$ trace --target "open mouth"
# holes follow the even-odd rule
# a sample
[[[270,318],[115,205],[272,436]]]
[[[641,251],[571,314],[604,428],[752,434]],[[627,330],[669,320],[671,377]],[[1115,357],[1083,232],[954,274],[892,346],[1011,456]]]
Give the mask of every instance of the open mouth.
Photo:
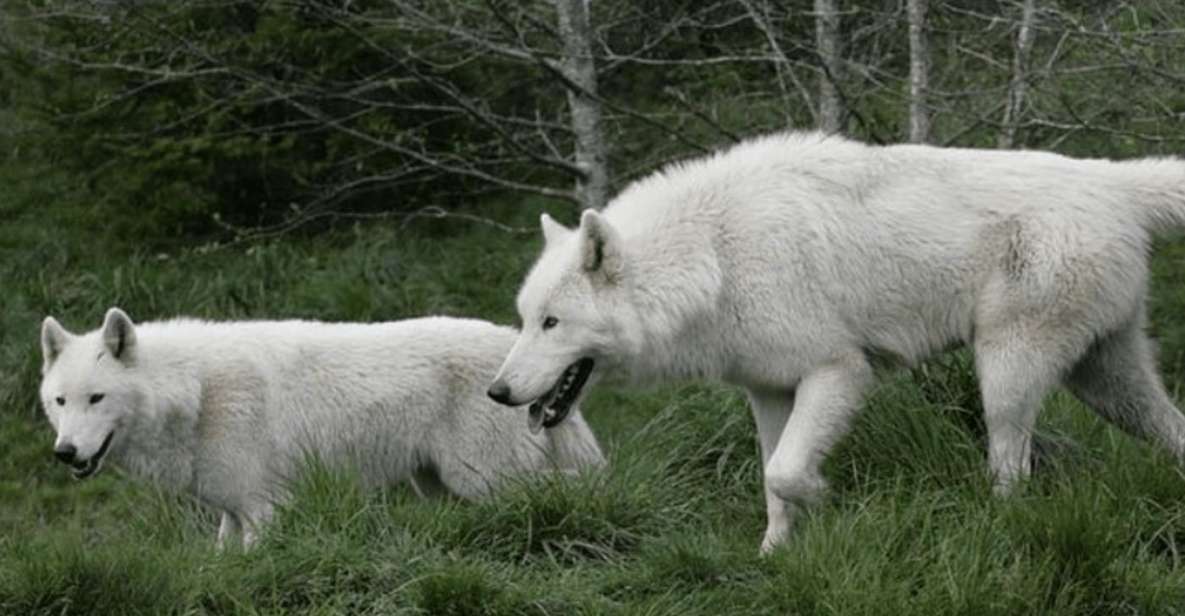
[[[74,477],[79,480],[87,478],[95,474],[100,470],[102,463],[111,443],[114,434],[114,430],[107,435],[98,451],[90,459],[72,464],[72,472]]]
[[[542,428],[551,428],[561,423],[567,416],[593,370],[594,362],[591,358],[582,358],[565,369],[553,387],[530,405],[528,427],[532,433],[536,433]]]

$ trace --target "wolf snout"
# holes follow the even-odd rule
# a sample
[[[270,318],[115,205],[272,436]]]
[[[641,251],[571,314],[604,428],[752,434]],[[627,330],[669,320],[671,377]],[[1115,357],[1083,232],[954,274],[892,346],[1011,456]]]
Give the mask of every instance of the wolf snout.
[[[73,444],[67,443],[63,443],[55,446],[54,455],[60,462],[70,465],[74,465],[77,461],[77,449]]]
[[[503,405],[512,406],[511,391],[509,386],[503,381],[497,379],[490,387],[487,392],[488,396],[493,400]]]

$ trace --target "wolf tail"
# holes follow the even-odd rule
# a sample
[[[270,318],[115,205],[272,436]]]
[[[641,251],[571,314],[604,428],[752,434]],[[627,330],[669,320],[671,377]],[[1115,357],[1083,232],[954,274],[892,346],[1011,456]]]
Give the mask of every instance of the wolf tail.
[[[1138,214],[1141,226],[1150,231],[1157,232],[1165,232],[1185,229],[1185,159],[1167,157],[1131,161],[1125,164],[1124,174],[1132,182],[1138,204]]]

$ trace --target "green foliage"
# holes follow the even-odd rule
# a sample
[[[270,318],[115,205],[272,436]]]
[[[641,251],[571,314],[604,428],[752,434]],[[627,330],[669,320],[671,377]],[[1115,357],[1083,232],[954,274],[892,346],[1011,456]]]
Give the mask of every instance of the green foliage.
[[[1175,237],[1175,241],[1157,241],[1155,252],[1159,266],[1152,269],[1152,284],[1157,290],[1149,302],[1150,332],[1160,341],[1159,356],[1162,369],[1180,381],[1185,374],[1185,331],[1171,325],[1183,315],[1181,307],[1185,305],[1185,244]]]
[[[114,472],[76,483],[50,458],[51,435],[38,407],[38,324],[51,313],[75,330],[95,328],[105,308],[118,304],[139,320],[185,315],[218,319],[294,317],[370,321],[440,313],[512,322],[514,292],[539,246],[538,238],[461,220],[413,220],[405,226],[351,225],[327,215],[328,232],[229,244],[234,228],[287,221],[294,203],[320,213],[380,214],[440,205],[533,230],[539,213],[556,205],[475,190],[484,183],[408,166],[407,152],[446,152],[456,161],[491,163],[505,174],[560,185],[571,178],[527,159],[470,116],[440,109],[449,85],[493,112],[564,126],[565,93],[537,63],[514,63],[492,52],[472,63],[450,64],[460,45],[450,33],[402,30],[389,22],[343,21],[343,15],[382,15],[388,3],[194,3],[107,3],[112,20],[86,20],[71,12],[0,22],[0,219],[0,452],[0,614],[596,614],[1179,613],[1185,602],[1185,479],[1166,453],[1121,435],[1062,394],[1047,399],[1040,427],[1045,444],[1038,474],[1012,499],[992,499],[984,461],[982,410],[969,354],[952,353],[909,373],[889,373],[824,469],[835,497],[799,515],[788,545],[764,559],[755,554],[766,520],[754,430],[742,395],[721,386],[696,385],[637,392],[596,391],[584,408],[610,459],[607,468],[573,477],[523,478],[487,502],[421,501],[403,487],[368,492],[348,473],[311,462],[255,550],[214,552],[215,516],[185,497],[161,493]],[[766,62],[710,63],[715,58],[753,50],[754,29],[736,5],[592,3],[612,50],[635,50],[658,25],[668,34],[643,62],[622,61],[603,73],[600,92],[639,114],[611,114],[612,160],[622,179],[691,147],[645,120],[667,122],[689,141],[710,145],[726,140],[713,124],[740,135],[811,122],[795,92],[775,92],[779,71]],[[1181,126],[1165,122],[1185,106],[1168,68],[1181,64],[1172,6],[1135,4],[1120,12],[1077,0],[1043,13],[1043,33],[1065,28],[1065,40],[1039,33],[1033,56],[1099,70],[1039,73],[1033,78],[1023,142],[1094,157],[1174,152]],[[957,2],[942,5],[933,20],[936,84],[951,94],[935,118],[936,134],[961,145],[992,145],[1012,31]],[[1173,383],[1185,372],[1181,241],[1160,241],[1153,262],[1150,325]],[[879,80],[905,73],[904,27],[884,3],[854,2],[845,22],[853,61]],[[892,140],[906,123],[902,93],[890,87],[850,99],[857,135]],[[489,2],[433,4],[465,28],[490,26]],[[810,40],[814,26],[805,13],[790,11],[779,25],[789,40]],[[84,51],[90,66],[54,61],[37,50]],[[796,70],[815,62],[812,49],[792,45],[783,50]],[[1066,115],[1088,119],[1091,129],[1063,130],[1045,120]],[[556,45],[545,27],[522,34],[540,50]],[[346,131],[313,120],[317,113],[350,120]],[[550,134],[562,152],[571,149],[571,135],[561,128]],[[1113,35],[1105,47],[1089,31],[1101,22]],[[862,75],[854,72],[843,84],[858,95]],[[357,132],[406,148],[375,147]],[[39,7],[6,4],[5,16]],[[162,72],[119,69],[124,61]],[[552,213],[572,224],[573,210]]]
[[[765,515],[755,434],[743,397],[725,388],[700,385],[627,393],[601,389],[584,406],[610,458],[607,468],[573,477],[524,478],[487,502],[421,501],[403,486],[379,492],[364,490],[350,473],[311,463],[293,486],[296,499],[282,507],[255,550],[214,552],[215,516],[182,497],[167,495],[113,472],[76,483],[50,459],[50,431],[36,409],[37,323],[50,310],[78,329],[93,327],[108,304],[121,303],[141,319],[184,313],[216,318],[287,316],[380,319],[435,312],[484,315],[504,323],[512,318],[514,284],[527,268],[539,242],[476,227],[427,234],[428,226],[414,231],[363,227],[318,238],[164,256],[89,252],[86,237],[73,237],[47,268],[3,264],[13,299],[4,314],[4,387],[0,521],[11,531],[0,537],[0,613],[43,614],[129,613],[468,614],[657,614],[1116,613],[1172,614],[1185,598],[1179,555],[1185,548],[1185,482],[1167,453],[1124,437],[1062,394],[1048,400],[1041,424],[1042,433],[1069,435],[1076,448],[1060,451],[1014,499],[992,498],[981,444],[951,405],[974,405],[964,358],[936,365],[919,382],[907,373],[889,373],[825,469],[835,497],[799,516],[789,544],[766,559],[756,555]],[[1174,267],[1173,243],[1153,260],[1158,279]],[[1173,290],[1156,286],[1156,299],[1168,310]],[[1177,328],[1168,317],[1155,325],[1171,339]]]
[[[317,4],[192,2],[91,6],[85,10],[41,13],[38,6],[3,8],[20,43],[0,55],[0,80],[13,95],[4,107],[31,129],[7,136],[2,150],[15,151],[68,173],[86,195],[86,203],[58,204],[123,238],[159,245],[183,238],[200,240],[285,223],[298,213],[326,224],[341,216],[408,211],[434,199],[454,201],[474,186],[461,176],[443,176],[417,158],[417,152],[448,152],[456,164],[508,164],[489,128],[457,115],[455,103],[439,100],[443,92],[429,60],[403,52],[443,43],[428,36],[346,20],[372,3],[354,3],[348,10]],[[448,70],[449,88],[481,90],[484,104],[494,108],[521,106],[525,96],[557,96],[557,92],[520,88],[522,78],[495,62]],[[501,80],[489,80],[491,70],[500,73]]]

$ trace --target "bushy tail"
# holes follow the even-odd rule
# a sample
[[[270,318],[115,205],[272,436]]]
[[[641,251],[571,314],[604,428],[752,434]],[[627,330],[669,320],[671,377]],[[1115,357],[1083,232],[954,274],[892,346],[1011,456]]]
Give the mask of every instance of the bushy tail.
[[[1125,177],[1134,183],[1133,190],[1137,193],[1138,215],[1142,226],[1150,231],[1157,232],[1173,231],[1185,229],[1185,160],[1174,158],[1157,158],[1126,162],[1124,166]]]

